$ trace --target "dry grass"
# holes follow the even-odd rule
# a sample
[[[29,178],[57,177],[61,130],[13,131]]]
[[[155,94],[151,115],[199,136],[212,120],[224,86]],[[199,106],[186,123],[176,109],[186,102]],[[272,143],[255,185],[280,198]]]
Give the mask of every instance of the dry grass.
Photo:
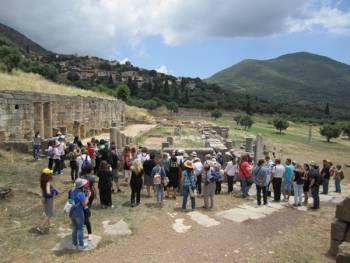
[[[19,71],[15,71],[11,74],[9,74],[0,72],[0,90],[11,90],[32,92],[47,93],[52,94],[65,95],[76,96],[78,95],[86,97],[90,96],[108,99],[114,99],[114,98],[105,94],[97,92],[86,90],[81,89],[71,86],[57,84],[46,79],[37,74],[30,73],[26,73]]]
[[[125,111],[125,116],[128,122],[143,123],[153,124],[156,122],[153,116],[145,109],[133,106],[126,106]]]

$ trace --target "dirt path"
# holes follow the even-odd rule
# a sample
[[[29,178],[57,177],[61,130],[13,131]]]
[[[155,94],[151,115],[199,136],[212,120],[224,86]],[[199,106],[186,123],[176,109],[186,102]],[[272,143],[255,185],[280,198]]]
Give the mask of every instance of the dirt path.
[[[154,124],[134,124],[126,126],[124,130],[121,132],[130,137],[135,137],[141,133],[144,133],[157,126]]]

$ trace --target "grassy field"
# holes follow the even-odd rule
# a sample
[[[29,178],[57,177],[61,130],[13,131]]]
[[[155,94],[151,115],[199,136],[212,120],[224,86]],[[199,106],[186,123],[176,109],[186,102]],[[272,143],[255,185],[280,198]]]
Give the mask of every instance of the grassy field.
[[[72,96],[76,96],[78,95],[86,97],[90,96],[95,97],[109,99],[116,99],[106,94],[87,90],[81,89],[71,86],[57,84],[46,79],[37,74],[30,73],[26,73],[19,71],[15,71],[10,74],[0,72],[0,90],[13,90],[44,93],[63,95]]]

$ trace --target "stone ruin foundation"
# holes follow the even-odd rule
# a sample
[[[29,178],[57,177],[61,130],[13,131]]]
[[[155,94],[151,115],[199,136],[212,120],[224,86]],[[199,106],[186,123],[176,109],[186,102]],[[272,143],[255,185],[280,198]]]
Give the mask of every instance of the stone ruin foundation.
[[[348,197],[341,203],[337,205],[336,210],[336,221],[332,223],[331,228],[331,243],[329,253],[331,256],[336,257],[336,263],[346,263],[350,262],[350,198]]]
[[[113,125],[119,127],[123,124],[124,116],[124,103],[118,100],[98,98],[94,97],[70,96],[51,94],[45,94],[33,92],[13,91],[0,91],[0,144],[5,145],[10,145],[19,150],[27,151],[32,142],[35,132],[39,131],[43,140],[48,139],[55,135],[59,130],[64,135],[78,136],[81,138],[93,136],[102,133],[102,131],[108,129]]]

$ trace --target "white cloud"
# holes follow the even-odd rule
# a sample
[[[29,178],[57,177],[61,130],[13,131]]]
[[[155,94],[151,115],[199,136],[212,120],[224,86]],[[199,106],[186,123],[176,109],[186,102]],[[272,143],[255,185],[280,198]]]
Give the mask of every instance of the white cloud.
[[[329,32],[340,34],[349,34],[350,12],[341,10],[338,5],[339,1],[321,0],[160,0],[135,0],[131,1],[119,0],[34,0],[30,1],[16,0],[2,0],[0,11],[1,22],[13,27],[49,49],[57,52],[87,54],[107,57],[116,56],[116,51],[122,47],[140,48],[143,38],[150,36],[161,36],[167,45],[176,45],[184,42],[211,37],[256,37],[273,35],[306,30],[311,30],[316,27],[320,27]]]
[[[164,65],[161,66],[157,69],[155,70],[159,73],[168,74],[169,72],[168,68]]]
[[[129,61],[130,62],[131,62],[129,58],[128,59],[127,57],[119,61],[120,64],[124,64]]]

